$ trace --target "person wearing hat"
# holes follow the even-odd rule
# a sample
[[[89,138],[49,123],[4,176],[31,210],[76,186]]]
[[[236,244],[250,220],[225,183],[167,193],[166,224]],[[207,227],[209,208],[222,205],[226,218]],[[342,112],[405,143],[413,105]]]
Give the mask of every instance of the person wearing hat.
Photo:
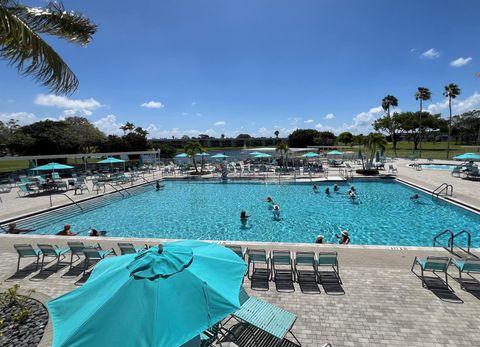
[[[315,242],[317,244],[322,244],[326,243],[324,239],[324,236],[320,234],[318,235],[317,236]]]
[[[341,230],[341,235],[336,235],[337,238],[340,239],[339,242],[339,244],[349,244],[350,240],[348,231],[344,230],[342,232]]]
[[[74,236],[78,234],[74,233],[70,230],[71,228],[72,227],[68,224],[66,224],[63,229],[56,234],[56,235],[65,236]]]

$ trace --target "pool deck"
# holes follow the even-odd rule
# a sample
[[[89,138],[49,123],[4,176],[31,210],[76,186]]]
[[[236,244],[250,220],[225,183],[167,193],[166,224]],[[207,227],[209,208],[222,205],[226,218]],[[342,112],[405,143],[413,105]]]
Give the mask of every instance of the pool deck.
[[[256,287],[267,290],[251,290],[252,282],[246,279],[244,286],[251,295],[267,301],[296,314],[298,318],[292,330],[303,346],[320,346],[329,341],[334,346],[480,346],[478,328],[480,324],[480,284],[472,284],[469,291],[461,290],[457,279],[458,273],[452,265],[449,271],[450,289],[435,277],[428,278],[430,289],[423,288],[420,279],[410,271],[414,256],[425,257],[429,255],[450,256],[443,248],[422,248],[319,245],[242,242],[243,247],[271,250],[278,249],[296,251],[338,251],[342,285],[333,280],[321,285],[302,284],[303,289],[318,288],[319,294],[303,294],[300,285],[295,283],[293,292],[276,291],[286,284],[263,281],[253,283]],[[2,259],[0,266],[0,290],[18,283],[24,290],[35,289],[36,295],[44,301],[58,296],[83,284],[87,278],[82,277],[83,264],[79,261],[74,264],[74,270],[70,272],[68,263],[63,263],[57,273],[53,272],[54,264],[48,264],[43,272],[33,270],[30,259],[22,259],[21,272],[16,272],[17,257],[12,244],[45,242],[65,246],[71,237],[23,235],[0,235],[0,252]],[[114,247],[119,252],[116,243],[128,240],[137,245],[153,245],[163,241],[156,239],[140,239],[75,237],[76,240],[91,244],[99,242],[104,249]],[[40,346],[50,346],[52,336],[50,324]],[[475,254],[480,255],[478,248]]]

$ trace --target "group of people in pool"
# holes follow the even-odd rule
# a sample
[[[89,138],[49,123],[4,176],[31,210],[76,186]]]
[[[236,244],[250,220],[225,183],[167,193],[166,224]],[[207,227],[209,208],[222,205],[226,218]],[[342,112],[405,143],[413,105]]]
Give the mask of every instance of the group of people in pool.
[[[280,212],[281,210],[279,205],[273,201],[273,199],[269,196],[262,200],[266,202],[270,205],[268,205],[269,210],[271,210],[273,215],[272,219],[275,220],[281,220],[281,216]],[[249,216],[245,210],[242,210],[240,214],[240,221],[242,225],[242,227],[246,227],[248,220]]]
[[[348,197],[352,200],[355,200],[357,196],[356,191],[354,186],[351,186],[347,192]],[[340,187],[336,184],[334,184],[333,189],[333,191],[337,193],[340,192]],[[317,185],[315,183],[313,186],[313,191],[314,193],[318,193],[319,191],[319,189]],[[331,192],[329,187],[326,187],[325,190],[325,194],[329,196]]]
[[[18,228],[16,223],[10,223],[6,232],[9,234],[19,234],[31,232],[37,230],[36,228]],[[74,236],[78,235],[78,233],[72,232],[70,224],[65,224],[63,228],[63,229],[56,233],[56,235],[61,236]],[[94,228],[91,228],[88,233],[89,236],[97,237],[100,236],[104,236],[106,235],[106,231],[99,231]]]
[[[339,244],[343,244],[346,245],[350,243],[350,239],[348,231],[344,230],[342,230],[340,235],[335,235],[336,238],[339,239]],[[316,236],[315,243],[319,244],[323,244],[327,243],[323,235],[320,234]]]

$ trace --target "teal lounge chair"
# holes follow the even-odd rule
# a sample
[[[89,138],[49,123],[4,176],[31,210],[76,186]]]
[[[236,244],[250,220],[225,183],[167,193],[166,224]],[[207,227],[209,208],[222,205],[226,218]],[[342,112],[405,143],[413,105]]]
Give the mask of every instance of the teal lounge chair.
[[[255,273],[256,268],[257,270],[257,265],[265,265],[261,269],[266,271],[267,277],[270,278],[271,274],[269,256],[265,250],[255,249],[248,249],[247,252],[248,258],[247,275],[249,279],[251,278],[250,273],[250,268],[252,264],[252,277]]]
[[[227,329],[227,324],[232,318],[241,323],[246,323],[248,327],[253,327],[263,331],[274,337],[277,341],[277,345],[281,344],[289,332],[300,346],[301,344],[291,330],[297,318],[296,315],[274,305],[259,299],[249,296],[241,286],[239,296],[241,307],[228,318],[222,325],[219,332],[227,341],[231,339],[234,341],[239,340],[239,336],[236,336],[234,329]],[[256,341],[259,347],[266,344],[260,344]],[[256,334],[252,333],[254,340]]]
[[[241,258],[244,260],[245,260],[245,258],[246,250],[245,252],[241,246],[229,245],[227,245],[226,247],[233,251],[236,254]]]
[[[323,266],[331,267],[336,275],[338,279],[338,284],[342,284],[339,273],[339,267],[338,256],[337,252],[319,252],[317,260],[317,274],[318,282],[320,283],[322,282],[321,277],[319,273],[319,268]]]
[[[447,257],[442,257],[430,256],[425,259],[420,259],[416,257],[415,258],[412,266],[411,271],[414,272],[413,270],[416,265],[420,265],[421,271],[422,287],[426,287],[424,276],[424,272],[427,271],[435,273],[439,272],[443,272],[445,275],[445,282],[448,287],[448,276],[447,271],[451,261],[451,259]]]
[[[83,252],[85,256],[85,264],[83,272],[84,276],[91,263],[96,263],[102,260],[108,256],[111,255],[117,255],[114,249],[112,248],[108,250],[102,250],[95,248],[94,248],[87,247],[83,249]]]
[[[97,243],[96,245],[92,246],[87,246],[82,242],[75,241],[71,242],[67,242],[71,255],[70,265],[70,269],[72,268],[73,264],[73,256],[76,256],[79,261],[80,257],[85,256],[83,252],[85,248],[95,248],[101,250],[101,246]]]
[[[36,185],[32,183],[27,183],[29,184],[20,184],[18,185],[19,189],[16,193],[20,196],[18,197],[33,195],[37,194],[41,191],[40,190]]]
[[[296,280],[298,283],[304,275],[308,275],[313,276],[316,281],[317,276],[317,272],[315,260],[315,252],[296,252],[294,263],[294,269]]]
[[[117,244],[120,250],[121,254],[122,255],[129,254],[133,254],[138,253],[148,248],[145,244],[145,247],[137,247],[130,243],[119,243]]]
[[[275,282],[278,273],[286,273],[290,274],[290,278],[293,282],[295,280],[293,268],[293,264],[290,251],[282,251],[274,250],[272,254],[272,278]]]
[[[453,259],[452,263],[459,271],[459,279],[460,285],[462,289],[466,289],[463,283],[462,274],[466,273],[470,275],[471,277],[470,273],[480,274],[480,259],[478,258],[468,258],[464,260],[459,260]]]
[[[61,259],[65,258],[65,254],[71,251],[70,250],[69,248],[59,248],[55,244],[55,247],[49,244],[37,244],[37,245],[40,250],[42,256],[41,267],[41,271],[43,270],[44,262],[45,257],[54,257],[57,261],[55,269],[55,271],[58,271],[59,264]]]
[[[36,266],[35,270],[39,269],[38,268],[41,253],[39,249],[35,249],[29,244],[14,244],[14,248],[15,248],[18,254],[17,271],[19,271],[20,262],[21,258],[36,258]]]

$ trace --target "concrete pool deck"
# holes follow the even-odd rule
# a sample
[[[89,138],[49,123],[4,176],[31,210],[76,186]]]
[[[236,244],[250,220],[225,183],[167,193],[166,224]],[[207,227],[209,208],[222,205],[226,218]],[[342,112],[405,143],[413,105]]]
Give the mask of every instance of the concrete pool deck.
[[[227,244],[240,244],[244,247],[269,250],[278,249],[294,251],[338,251],[342,285],[330,281],[318,286],[319,294],[303,294],[300,284],[294,283],[294,292],[280,292],[273,281],[253,284],[264,289],[267,282],[269,291],[251,290],[252,282],[246,279],[244,286],[251,295],[258,297],[296,314],[298,318],[292,330],[303,346],[321,346],[328,341],[334,346],[480,346],[478,328],[480,324],[480,285],[471,284],[470,291],[461,290],[457,280],[458,273],[453,266],[449,271],[450,290],[433,277],[428,282],[431,286],[430,290],[422,287],[421,280],[410,271],[414,256],[425,257],[429,255],[452,256],[442,248],[318,245],[244,242],[240,243],[231,242]],[[158,239],[103,238],[20,235],[0,235],[0,252],[2,259],[0,266],[0,290],[18,284],[25,290],[34,288],[39,296],[54,298],[81,285],[86,280],[81,276],[82,262],[76,261],[73,272],[68,270],[68,263],[64,262],[57,273],[53,272],[54,264],[48,264],[43,272],[35,271],[29,264],[32,259],[23,259],[21,265],[22,272],[16,273],[17,255],[12,245],[16,243],[27,243],[35,245],[40,241],[65,246],[67,241],[75,240],[91,244],[99,242],[104,249],[114,247],[119,254],[117,242],[128,241],[140,246],[146,244],[153,245],[163,241]],[[52,336],[50,325],[40,346],[49,346]],[[480,256],[480,251],[476,248],[475,253]]]

